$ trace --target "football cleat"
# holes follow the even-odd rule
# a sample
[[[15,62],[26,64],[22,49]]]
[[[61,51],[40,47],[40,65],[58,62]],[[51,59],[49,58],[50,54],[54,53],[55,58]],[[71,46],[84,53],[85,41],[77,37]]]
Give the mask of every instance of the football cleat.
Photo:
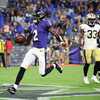
[[[96,83],[100,83],[100,81],[95,77],[97,76],[94,76],[90,79],[92,80]]]
[[[7,91],[11,94],[15,94],[16,93],[16,89],[12,86],[13,87],[9,87]]]
[[[55,67],[59,73],[62,73],[63,72],[61,66],[59,66],[59,65],[55,63],[56,66]]]
[[[87,77],[84,77],[83,80],[85,84],[90,84],[90,83]]]

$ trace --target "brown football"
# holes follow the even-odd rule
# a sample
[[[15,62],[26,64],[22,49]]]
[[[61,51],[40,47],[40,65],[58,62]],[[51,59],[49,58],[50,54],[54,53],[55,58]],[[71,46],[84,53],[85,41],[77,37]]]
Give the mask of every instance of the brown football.
[[[25,36],[21,35],[19,35],[17,36],[15,41],[17,42],[15,43],[24,43],[26,40]]]

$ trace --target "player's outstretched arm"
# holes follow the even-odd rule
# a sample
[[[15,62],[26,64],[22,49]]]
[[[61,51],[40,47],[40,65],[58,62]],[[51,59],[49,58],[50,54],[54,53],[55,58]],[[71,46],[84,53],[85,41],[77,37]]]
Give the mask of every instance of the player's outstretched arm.
[[[50,27],[49,30],[53,35],[54,36],[55,36],[57,40],[60,44],[62,47],[66,48],[67,47],[67,43],[68,43],[65,39],[63,34],[63,30],[59,27],[55,27],[54,25],[54,27]]]
[[[84,31],[82,30],[80,30],[79,36],[79,40],[78,41],[80,45],[80,47],[83,47],[84,43]]]

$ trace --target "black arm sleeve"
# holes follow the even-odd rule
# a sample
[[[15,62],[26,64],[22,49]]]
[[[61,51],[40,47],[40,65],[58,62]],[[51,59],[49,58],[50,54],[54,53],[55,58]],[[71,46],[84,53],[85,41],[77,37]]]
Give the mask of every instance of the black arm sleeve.
[[[100,48],[100,38],[98,36],[97,40],[97,44],[99,45],[96,46]]]
[[[56,38],[58,42],[64,42],[64,37],[61,35],[55,35]]]
[[[97,39],[97,43],[100,44],[100,39],[98,37]]]

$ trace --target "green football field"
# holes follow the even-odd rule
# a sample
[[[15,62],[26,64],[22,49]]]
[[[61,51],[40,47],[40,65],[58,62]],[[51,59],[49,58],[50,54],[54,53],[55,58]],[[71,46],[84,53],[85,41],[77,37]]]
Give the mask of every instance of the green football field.
[[[92,81],[91,78],[93,72],[93,68],[92,64],[89,70],[88,77],[89,75],[90,84],[88,85],[84,84],[83,81],[82,65],[78,66],[67,66],[63,67],[63,72],[61,75],[55,68],[48,76],[44,77],[41,77],[38,72],[38,66],[34,66],[33,68],[29,68],[26,72],[24,77],[19,88],[18,89],[16,94],[14,95],[9,94],[7,91],[6,91],[9,86],[14,83],[17,73],[19,68],[17,67],[11,67],[6,69],[4,68],[0,68],[0,100],[100,100],[100,84],[97,84]]]

